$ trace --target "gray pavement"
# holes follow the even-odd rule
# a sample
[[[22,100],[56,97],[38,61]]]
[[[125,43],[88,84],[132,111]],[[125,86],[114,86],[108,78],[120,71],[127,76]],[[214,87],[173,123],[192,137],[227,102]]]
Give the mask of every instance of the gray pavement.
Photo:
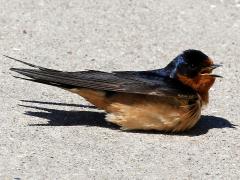
[[[240,102],[239,98],[240,40],[240,1],[226,0],[197,1],[191,0],[128,0],[124,1],[116,0],[74,0],[70,1],[62,0],[23,0],[0,0],[0,55],[4,54],[25,60],[32,63],[52,68],[71,71],[90,69],[110,71],[115,70],[137,70],[152,69],[162,67],[183,50],[191,48],[200,49],[213,58],[215,62],[224,64],[223,68],[216,71],[225,77],[217,81],[211,91],[210,104],[203,112],[203,117],[196,127],[188,133],[180,134],[173,134],[124,132],[104,122],[104,113],[93,108],[80,97],[57,88],[16,79],[12,77],[13,73],[9,71],[9,67],[22,67],[22,65],[0,56],[0,179],[135,179],[240,179],[240,126],[239,112]]]

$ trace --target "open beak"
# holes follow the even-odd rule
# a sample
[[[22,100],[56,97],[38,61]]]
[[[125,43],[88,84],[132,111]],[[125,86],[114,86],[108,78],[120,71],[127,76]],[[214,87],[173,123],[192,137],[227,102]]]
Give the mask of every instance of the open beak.
[[[210,74],[210,76],[218,78],[223,78],[223,76],[215,74]]]
[[[212,64],[210,67],[212,70],[222,66],[221,64]]]
[[[202,70],[201,75],[205,75],[219,78],[224,78],[222,76],[214,74],[211,74],[213,70],[217,68],[223,66],[220,64],[213,64],[207,67]]]

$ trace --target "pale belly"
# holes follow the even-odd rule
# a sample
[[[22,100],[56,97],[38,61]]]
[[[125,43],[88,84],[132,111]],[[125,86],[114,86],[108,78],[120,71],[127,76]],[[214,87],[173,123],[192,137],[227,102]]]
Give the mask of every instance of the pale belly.
[[[111,96],[106,96],[105,92],[86,89],[76,89],[70,91],[80,95],[93,104],[97,107],[104,110],[108,113],[105,120],[118,125],[124,130],[153,130],[168,131],[177,132],[186,130],[192,128],[197,122],[200,118],[201,114],[201,102],[200,97],[190,104],[185,100],[155,96],[135,94],[117,93]]]

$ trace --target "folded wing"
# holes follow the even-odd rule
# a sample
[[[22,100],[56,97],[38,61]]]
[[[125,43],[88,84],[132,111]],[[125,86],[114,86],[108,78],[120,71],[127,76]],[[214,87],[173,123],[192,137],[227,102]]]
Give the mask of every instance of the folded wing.
[[[28,80],[41,83],[50,85],[55,86],[66,89],[77,88],[86,88],[99,90],[120,92],[129,93],[143,94],[161,96],[177,96],[186,99],[191,99],[197,97],[196,92],[190,88],[176,81],[165,77],[149,76],[145,73],[148,71],[142,72],[137,72],[133,71],[125,72],[107,72],[88,70],[90,71],[66,72],[45,68],[28,63],[9,57],[7,57],[17,61],[25,64],[36,69],[13,68],[9,69],[30,78],[26,80]]]

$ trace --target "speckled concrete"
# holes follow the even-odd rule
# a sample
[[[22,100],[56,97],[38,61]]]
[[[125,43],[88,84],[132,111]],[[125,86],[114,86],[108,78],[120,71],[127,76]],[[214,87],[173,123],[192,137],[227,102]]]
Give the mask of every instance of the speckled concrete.
[[[104,114],[90,106],[87,102],[78,96],[53,87],[33,83],[13,78],[9,67],[22,67],[22,65],[9,59],[0,57],[0,168],[0,179],[141,179],[240,179],[240,126],[239,112],[240,102],[239,98],[240,40],[240,1],[226,0],[199,1],[189,0],[128,0],[124,1],[116,0],[90,0],[86,1],[82,0],[41,0],[37,1],[29,0],[20,1],[16,0],[0,0],[0,55],[4,54],[25,60],[32,63],[52,68],[71,71],[88,69],[105,70],[137,70],[152,69],[162,67],[183,50],[191,48],[200,49],[213,58],[216,63],[222,63],[224,67],[216,71],[225,77],[217,81],[211,91],[211,102],[203,113],[204,116],[196,128],[187,133],[171,135],[172,134],[124,132],[104,122]]]

